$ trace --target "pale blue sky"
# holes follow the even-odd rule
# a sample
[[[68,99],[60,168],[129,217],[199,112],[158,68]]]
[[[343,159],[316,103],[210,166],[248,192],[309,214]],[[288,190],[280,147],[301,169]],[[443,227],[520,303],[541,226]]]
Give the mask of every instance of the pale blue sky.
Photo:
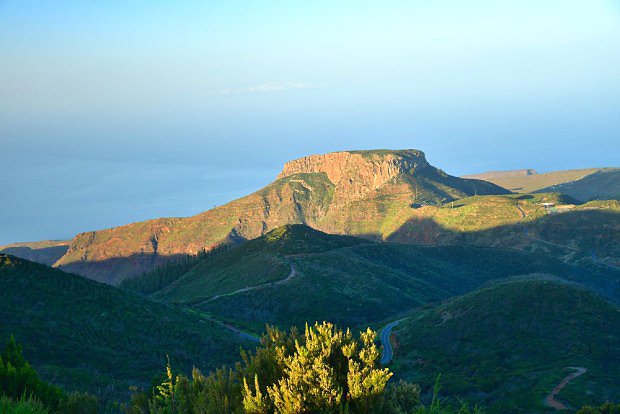
[[[534,168],[542,171],[593,166],[619,166],[620,143],[620,0],[504,1],[230,1],[57,1],[0,0],[0,182],[4,189],[0,201],[0,243],[21,240],[71,237],[74,233],[155,217],[193,214],[254,190],[269,182],[288,158],[343,149],[416,148],[424,150],[432,163],[455,175],[493,169]]]

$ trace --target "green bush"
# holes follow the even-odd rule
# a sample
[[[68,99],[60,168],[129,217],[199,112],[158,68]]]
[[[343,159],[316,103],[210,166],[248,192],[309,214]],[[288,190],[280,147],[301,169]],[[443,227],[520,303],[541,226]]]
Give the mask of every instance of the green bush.
[[[44,406],[54,410],[58,408],[60,403],[64,396],[60,388],[47,383],[41,380],[34,369],[26,360],[22,354],[22,349],[20,345],[16,343],[15,339],[12,335],[7,342],[3,351],[0,355],[0,395],[15,399],[21,398],[25,396],[29,397],[33,397],[40,401]]]
[[[582,408],[578,410],[576,414],[620,414],[620,404],[610,403],[612,402],[607,402],[602,405],[597,407],[587,406]]]
[[[99,406],[97,397],[91,394],[79,392],[72,392],[65,397],[60,404],[59,412],[63,414],[97,414]]]
[[[438,398],[439,388],[436,384],[434,399],[427,408],[420,401],[420,387],[400,380],[398,384],[387,386],[392,373],[378,366],[379,351],[375,343],[375,333],[369,329],[355,338],[349,330],[344,331],[325,321],[306,328],[304,334],[300,334],[295,327],[288,333],[267,326],[267,333],[261,338],[261,346],[251,353],[241,352],[242,361],[237,364],[234,370],[221,368],[206,377],[194,368],[191,378],[175,373],[168,362],[164,378],[159,380],[146,392],[138,392],[134,389],[130,404],[122,408],[128,414],[154,414],[158,413],[183,414],[231,414],[235,413],[270,414],[320,413],[347,414],[459,414],[480,413],[478,409],[471,410],[466,406],[454,408]]]
[[[0,355],[0,393],[2,404],[0,414],[13,414],[46,413],[50,412],[64,414],[97,414],[99,407],[97,397],[87,393],[73,392],[67,395],[58,387],[47,383],[41,380],[34,369],[22,355],[22,349],[12,335],[7,342],[3,351]]]
[[[48,414],[49,412],[43,405],[41,402],[32,397],[27,397],[23,395],[18,399],[12,399],[7,396],[0,397],[0,414]]]

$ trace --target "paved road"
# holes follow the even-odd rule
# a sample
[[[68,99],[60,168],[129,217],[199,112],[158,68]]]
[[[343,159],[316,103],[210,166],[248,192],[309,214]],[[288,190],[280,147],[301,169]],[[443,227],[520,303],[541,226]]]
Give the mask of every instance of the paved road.
[[[381,332],[380,336],[380,340],[383,346],[383,353],[380,362],[385,365],[389,363],[392,359],[393,355],[393,350],[390,341],[390,337],[392,329],[401,321],[394,321],[385,326]]]
[[[258,343],[260,342],[260,338],[257,336],[250,334],[239,329],[231,325],[224,323],[220,323],[219,321],[215,323],[217,323],[224,327],[225,328],[235,333],[241,337],[247,340]]]
[[[258,343],[260,342],[260,337],[243,331],[230,324],[226,323],[207,315],[203,313],[202,316],[206,319],[234,333],[247,340]],[[203,320],[199,322],[204,322]]]
[[[549,406],[554,408],[557,410],[566,410],[569,408],[561,402],[555,399],[555,396],[572,380],[584,374],[588,369],[581,367],[567,367],[567,369],[571,369],[576,370],[564,378],[551,392],[545,399],[545,403]]]

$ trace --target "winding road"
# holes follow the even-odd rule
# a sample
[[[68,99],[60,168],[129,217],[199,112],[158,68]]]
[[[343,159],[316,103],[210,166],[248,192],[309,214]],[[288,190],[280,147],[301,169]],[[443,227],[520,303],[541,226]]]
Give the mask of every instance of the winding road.
[[[279,280],[275,282],[269,282],[264,284],[253,286],[246,287],[236,290],[232,292],[220,294],[194,304],[195,305],[199,305],[211,302],[220,298],[223,297],[233,296],[242,293],[254,290],[275,286],[280,285],[287,283],[294,277],[298,274],[297,273],[292,263],[290,263],[290,272],[286,278]]]
[[[558,410],[566,410],[569,408],[561,402],[555,399],[558,393],[572,380],[584,374],[588,369],[581,367],[567,367],[567,369],[571,369],[576,370],[564,378],[551,392],[545,399],[545,403],[549,406]]]
[[[392,329],[400,322],[400,320],[389,323],[382,330],[380,336],[380,340],[383,346],[383,351],[382,356],[380,362],[384,365],[389,363],[392,359],[393,355],[393,351],[392,346],[390,342],[390,337]]]

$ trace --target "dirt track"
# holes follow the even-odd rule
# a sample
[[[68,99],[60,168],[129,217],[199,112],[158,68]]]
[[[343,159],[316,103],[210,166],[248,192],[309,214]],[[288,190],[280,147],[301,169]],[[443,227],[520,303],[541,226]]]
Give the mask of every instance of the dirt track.
[[[584,374],[588,369],[581,367],[567,367],[567,369],[574,369],[575,371],[567,376],[549,393],[545,399],[545,403],[549,406],[554,408],[557,410],[566,410],[569,408],[561,402],[555,399],[555,396],[572,380]]]
[[[227,297],[254,290],[280,285],[287,283],[297,275],[296,271],[293,264],[290,262],[290,272],[287,277],[281,280],[274,282],[269,282],[261,285],[245,287],[231,292],[214,296],[206,300],[198,302],[197,305],[199,305],[213,301],[218,299],[222,297]]]

